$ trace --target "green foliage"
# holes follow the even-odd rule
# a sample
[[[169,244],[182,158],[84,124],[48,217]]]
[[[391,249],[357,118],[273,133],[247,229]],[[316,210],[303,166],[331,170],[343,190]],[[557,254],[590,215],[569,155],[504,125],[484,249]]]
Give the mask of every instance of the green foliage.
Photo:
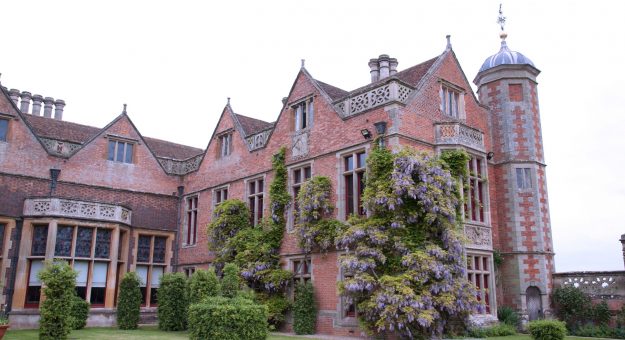
[[[187,329],[187,314],[189,303],[187,292],[187,280],[183,273],[168,273],[161,276],[160,286],[157,292],[158,296],[158,307],[157,311],[158,317],[158,325],[159,329],[169,331],[179,331]]]
[[[4,316],[5,315],[0,315],[0,326],[7,325],[9,324],[9,320],[8,317]]]
[[[229,263],[224,266],[224,275],[221,282],[223,296],[228,298],[232,298],[236,297],[238,293],[241,289],[241,281],[239,277],[239,268],[236,264]]]
[[[221,265],[232,260],[236,253],[237,249],[233,248],[229,241],[232,238],[240,231],[245,229],[250,228],[249,218],[250,214],[248,207],[244,202],[234,199],[221,202],[215,208],[212,221],[208,226],[209,244],[209,250],[214,251],[216,255],[215,262]]]
[[[299,282],[296,286],[296,288],[293,309],[293,327],[295,334],[314,334],[315,332],[316,317],[317,311],[313,286],[311,282]]]
[[[289,300],[285,294],[275,294],[258,293],[256,296],[256,301],[266,306],[268,311],[268,318],[269,328],[272,330],[277,329],[281,323],[285,321],[286,317],[285,315],[287,311],[291,308],[291,304]]]
[[[142,297],[140,289],[140,279],[135,272],[129,272],[124,275],[120,283],[117,310],[117,324],[120,329],[136,329],[138,325],[140,316],[140,309]]]
[[[43,284],[43,292],[45,296],[45,300],[41,303],[40,311],[39,332],[39,339],[66,339],[72,328],[73,324],[73,318],[70,312],[72,308],[73,300],[75,293],[76,275],[78,274],[70,267],[66,261],[56,261],[54,262],[46,262],[44,269],[40,271],[38,275]]]
[[[72,319],[72,329],[75,330],[81,329],[85,327],[88,316],[89,315],[90,305],[87,301],[75,295],[72,300],[72,304],[70,312]]]
[[[537,340],[563,340],[566,335],[566,328],[565,323],[560,321],[554,320],[536,320],[529,323],[528,329],[532,339]]]
[[[588,325],[582,326],[572,332],[572,335],[583,337],[605,338],[616,339],[625,339],[625,328],[619,327],[615,328],[611,328],[605,325],[601,326],[597,326],[589,324]]]
[[[505,336],[516,335],[516,327],[506,324],[500,324],[498,325],[482,328],[471,328],[469,331],[469,336],[475,338],[501,337]]]
[[[592,303],[590,297],[577,288],[570,286],[555,289],[552,296],[555,307],[555,313],[559,319],[565,322],[568,329],[571,330],[575,329],[585,324],[591,319],[592,309]]]
[[[191,277],[189,281],[189,301],[192,303],[197,303],[208,297],[221,296],[221,284],[213,268],[206,270],[196,270]]]
[[[267,307],[263,305],[258,305],[247,299],[237,298],[211,297],[200,303],[191,305],[189,309],[189,339],[200,340],[208,339],[235,340],[243,339],[256,340],[266,339],[267,335]]]
[[[440,157],[444,164],[445,169],[449,170],[451,175],[456,178],[460,177],[464,178],[468,178],[468,169],[467,164],[471,157],[465,150],[459,149],[454,149],[452,150],[445,150],[441,153]]]
[[[624,304],[620,311],[617,312],[616,319],[616,323],[617,327],[625,327],[625,306]]]
[[[496,269],[500,268],[503,263],[504,259],[504,257],[500,251],[501,250],[495,250],[493,253],[493,261]]]
[[[509,325],[514,327],[518,327],[520,323],[520,319],[518,314],[513,308],[506,306],[502,306],[497,308],[497,316],[499,321],[503,322],[504,324]]]
[[[343,223],[330,217],[334,208],[331,203],[332,184],[329,178],[322,176],[316,176],[302,184],[297,199],[300,212],[295,225],[295,230],[299,244],[306,253],[310,253],[312,250],[317,249],[326,252],[334,245],[336,237],[341,234],[346,227]]]
[[[595,325],[602,326],[607,326],[611,318],[611,314],[608,305],[605,300],[599,303],[595,304],[592,309],[592,320]]]

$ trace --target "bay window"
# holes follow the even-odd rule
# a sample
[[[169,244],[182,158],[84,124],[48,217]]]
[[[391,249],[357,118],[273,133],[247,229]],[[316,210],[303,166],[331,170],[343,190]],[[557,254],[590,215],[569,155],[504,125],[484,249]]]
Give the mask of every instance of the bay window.
[[[136,272],[141,280],[140,288],[142,296],[142,306],[147,307],[156,307],[158,302],[157,299],[157,292],[160,285],[160,277],[165,273],[166,259],[166,254],[167,238],[163,236],[149,235],[139,235],[137,250],[137,261]]]

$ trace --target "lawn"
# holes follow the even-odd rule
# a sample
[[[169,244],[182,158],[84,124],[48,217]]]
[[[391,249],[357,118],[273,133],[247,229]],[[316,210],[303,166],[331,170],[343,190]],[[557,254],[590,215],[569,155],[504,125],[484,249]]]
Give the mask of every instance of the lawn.
[[[159,331],[156,326],[144,326],[137,330],[121,330],[114,328],[91,328],[72,331],[69,336],[69,339],[106,340],[160,340],[168,339],[166,340],[188,339],[188,332],[167,332]],[[38,330],[9,330],[3,340],[38,340]],[[292,337],[278,336],[272,335],[267,338],[270,340],[292,340],[305,339],[310,340],[310,338]]]
[[[502,337],[495,337],[487,338],[487,340],[531,340],[531,337],[528,335],[521,334],[519,335],[510,336]],[[572,336],[568,336],[564,339],[588,339],[590,338],[585,338]]]

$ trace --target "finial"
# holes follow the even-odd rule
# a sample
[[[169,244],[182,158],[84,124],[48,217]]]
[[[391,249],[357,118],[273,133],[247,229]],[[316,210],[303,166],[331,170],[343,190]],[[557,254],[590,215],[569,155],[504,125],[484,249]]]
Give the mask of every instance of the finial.
[[[446,46],[446,50],[450,50],[452,49],[451,40],[450,42],[451,36],[452,35],[446,35],[447,44]]]
[[[304,68],[305,66],[305,59],[301,59],[301,68]]]
[[[126,114],[127,112],[127,104],[123,104],[123,109],[122,114]]]
[[[507,35],[504,30],[505,25],[506,21],[506,17],[504,15],[503,17],[502,5],[500,2],[499,11],[499,15],[497,21],[498,25],[499,24],[501,31],[500,36],[502,40],[505,40],[507,36]]]
[[[230,99],[232,98],[228,97],[227,98],[227,105],[230,105]]]

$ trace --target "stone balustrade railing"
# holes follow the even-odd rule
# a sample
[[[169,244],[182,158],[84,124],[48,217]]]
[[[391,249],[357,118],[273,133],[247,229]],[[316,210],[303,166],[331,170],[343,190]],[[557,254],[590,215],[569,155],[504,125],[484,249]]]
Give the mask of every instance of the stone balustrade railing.
[[[404,103],[413,90],[411,87],[403,84],[396,80],[392,80],[368,91],[354,94],[340,100],[334,103],[342,116],[345,117],[353,115],[381,106],[394,102]]]
[[[76,218],[92,220],[117,222],[130,225],[132,218],[132,210],[121,206],[101,203],[74,200],[59,198],[30,198],[25,200],[23,212],[25,216],[36,217],[59,217]]]
[[[484,134],[478,130],[467,126],[461,123],[452,122],[450,123],[440,123],[435,125],[435,129],[436,143],[439,145],[463,145],[477,150],[484,151]]]
[[[553,282],[554,288],[571,286],[578,289],[596,299],[608,299],[621,300],[625,299],[625,271],[585,271],[583,272],[571,272],[557,273],[553,274]]]

